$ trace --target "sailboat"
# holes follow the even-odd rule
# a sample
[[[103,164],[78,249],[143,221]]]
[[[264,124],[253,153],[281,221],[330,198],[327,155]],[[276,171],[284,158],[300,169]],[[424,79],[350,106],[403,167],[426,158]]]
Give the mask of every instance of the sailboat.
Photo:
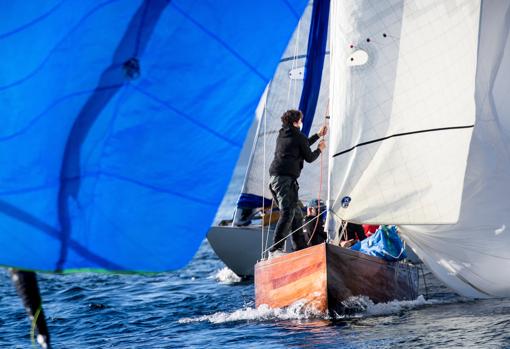
[[[329,2],[319,1],[310,1],[303,14],[281,59],[274,76],[259,103],[256,113],[256,122],[252,126],[253,140],[249,139],[244,144],[251,147],[250,153],[243,149],[249,156],[246,172],[234,216],[233,221],[224,221],[210,228],[207,238],[214,251],[227,267],[239,276],[248,278],[253,277],[255,263],[265,257],[263,252],[273,239],[273,231],[277,216],[277,211],[273,216],[270,209],[274,209],[267,183],[269,177],[268,169],[273,157],[278,132],[281,127],[281,115],[289,108],[298,107],[304,111],[303,132],[309,136],[329,121],[325,117],[329,111],[330,71],[328,23]],[[326,178],[321,184],[321,174],[328,172],[328,147],[323,154],[323,160],[304,167],[299,181],[300,187],[300,200],[305,204],[312,199],[327,198]],[[421,262],[412,249],[406,246],[407,260],[416,264]],[[259,210],[263,207],[267,208],[266,219],[271,220],[273,224],[264,224]],[[240,217],[243,209],[248,209],[256,218],[247,220]],[[292,247],[290,243],[285,245],[285,250],[291,253]]]
[[[508,99],[503,96],[509,88],[510,62],[509,51],[510,3],[501,1],[395,1],[382,2],[362,1],[332,1],[330,23],[331,78],[330,85],[331,129],[328,174],[328,243],[257,263],[255,270],[255,293],[257,305],[266,304],[272,307],[282,307],[301,300],[322,311],[341,311],[343,302],[352,296],[367,296],[377,302],[393,299],[408,299],[416,296],[414,269],[398,263],[376,266],[376,261],[338,246],[338,226],[344,222],[398,225],[403,237],[437,277],[461,295],[479,298],[509,296],[510,280],[507,224],[508,210],[510,124]]]
[[[274,224],[263,224],[260,215],[249,224],[245,224],[239,219],[243,209],[256,210],[263,207],[272,208],[271,194],[267,186],[269,165],[272,159],[278,132],[281,126],[280,116],[292,106],[300,108],[304,112],[303,133],[311,135],[324,125],[328,107],[329,87],[329,55],[327,51],[329,2],[320,1],[310,1],[305,9],[281,59],[274,75],[259,103],[256,116],[258,121],[252,127],[256,128],[242,187],[233,221],[231,224],[213,226],[209,231],[207,237],[211,246],[220,259],[239,276],[253,277],[255,263],[263,257],[262,252],[272,239]],[[318,196],[326,199],[327,193],[325,185],[320,188],[320,172],[327,173],[327,161],[323,161],[322,168],[317,163],[312,166],[305,166],[300,181],[300,198],[305,204]],[[287,243],[286,250],[290,252],[293,248]],[[269,210],[266,219],[273,218]],[[328,158],[325,150],[324,159]]]

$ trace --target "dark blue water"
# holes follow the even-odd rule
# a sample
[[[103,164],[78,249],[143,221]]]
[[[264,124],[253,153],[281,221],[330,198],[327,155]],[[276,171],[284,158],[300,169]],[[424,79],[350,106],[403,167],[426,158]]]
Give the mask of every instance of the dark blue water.
[[[404,347],[441,348],[451,347],[492,348],[510,347],[510,300],[464,300],[448,290],[427,273],[429,296],[413,302],[395,302],[375,305],[363,299],[357,300],[359,311],[354,317],[337,320],[331,320],[321,315],[306,313],[299,304],[288,310],[254,309],[253,284],[248,282],[232,282],[236,279],[225,270],[218,273],[224,266],[213,253],[208,244],[204,243],[190,265],[181,271],[149,276],[100,274],[40,275],[40,284],[55,348],[165,348],[182,347],[269,348],[300,347],[386,348]],[[2,312],[0,323],[0,348],[30,348],[30,325],[6,271],[0,271],[0,308]]]

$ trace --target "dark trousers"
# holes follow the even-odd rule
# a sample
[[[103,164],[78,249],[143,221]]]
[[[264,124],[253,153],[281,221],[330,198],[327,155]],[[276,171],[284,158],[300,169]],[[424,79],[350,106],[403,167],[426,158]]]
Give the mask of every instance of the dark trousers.
[[[295,233],[291,235],[294,250],[296,251],[307,247],[302,227],[303,223],[303,215],[301,209],[298,204],[298,191],[299,187],[296,179],[288,176],[271,176],[269,186],[273,196],[280,210],[280,215],[275,230],[273,241],[273,246],[269,251],[274,251],[278,249],[283,249],[285,240],[283,240],[290,232],[299,229]]]

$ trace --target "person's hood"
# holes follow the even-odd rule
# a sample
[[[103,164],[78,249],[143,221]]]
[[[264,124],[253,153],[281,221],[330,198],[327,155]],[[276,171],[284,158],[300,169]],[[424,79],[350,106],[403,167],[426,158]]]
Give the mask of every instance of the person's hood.
[[[300,132],[299,128],[292,126],[282,126],[282,127],[279,132],[280,136],[283,137],[289,137],[289,138],[295,135]]]

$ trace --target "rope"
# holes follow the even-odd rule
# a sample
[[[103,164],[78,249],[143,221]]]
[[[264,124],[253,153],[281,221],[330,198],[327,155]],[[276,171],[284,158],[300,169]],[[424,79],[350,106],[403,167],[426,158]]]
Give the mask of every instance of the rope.
[[[269,93],[265,101],[263,114],[264,130],[263,135],[264,133],[263,142],[263,164],[262,168],[263,174],[262,179],[263,177],[262,184],[262,202],[263,200],[262,206],[264,206],[265,191],[265,187],[264,184],[266,181],[266,141],[267,135],[266,137],[267,127],[267,101],[269,97]],[[261,251],[265,250],[264,249],[264,226],[265,225],[261,224]],[[263,251],[261,254],[261,260],[263,257]]]
[[[320,159],[320,172],[319,185],[319,189],[317,197],[318,206],[317,210],[317,215],[319,216],[322,214],[320,209],[321,207],[320,202],[320,198],[322,190],[323,176],[323,153],[321,150]],[[311,235],[307,243],[309,247],[317,228],[320,220],[317,220],[315,226]],[[329,98],[326,110],[326,114],[329,114]],[[323,127],[327,126],[326,125],[327,116],[325,116],[323,124]],[[323,135],[319,141],[319,142],[324,141],[325,141],[325,135]]]
[[[263,164],[262,168],[263,172],[262,189],[262,197],[264,197],[265,190],[266,176],[266,150],[267,116],[267,102],[269,98],[269,92],[265,103],[263,117],[264,126],[263,157]],[[296,41],[294,49],[294,54],[292,60],[291,72],[295,67],[298,54],[300,33],[301,21],[299,21],[297,26]],[[261,224],[262,233],[261,240],[261,259],[263,259],[265,254],[272,246],[268,248],[264,249],[264,247],[267,246],[267,242],[269,234],[269,228],[270,224],[268,224],[268,230],[266,240],[266,245],[264,246],[264,226],[265,225]],[[290,101],[290,95],[291,89],[293,82],[289,75],[289,81],[287,97],[286,105],[288,106]],[[297,81],[294,84],[294,95],[297,88],[296,89]],[[272,208],[271,210],[271,216],[272,214]],[[273,201],[272,206],[273,208]]]
[[[271,204],[271,206],[267,230],[266,237],[265,246],[264,244],[263,251],[266,246],[267,248],[269,237],[269,231],[272,219],[272,216],[274,204],[274,199],[272,199]],[[263,252],[261,258],[264,258]]]
[[[30,335],[32,346],[36,348],[35,335],[35,329],[37,325],[37,321],[40,314],[42,310],[42,306],[40,305],[35,313],[32,321]]]
[[[263,147],[263,164],[262,169],[263,173],[262,188],[261,192],[262,198],[262,205],[264,208],[265,188],[264,184],[266,181],[266,149],[267,127],[267,105],[269,98],[269,93],[270,91],[268,89],[268,93],[265,100],[264,105],[263,118],[264,128]],[[264,248],[264,227],[262,223],[261,226],[261,252]],[[261,260],[263,257],[262,252],[261,254]]]
[[[343,240],[347,240],[347,230],[348,222],[346,220],[342,220],[341,227],[340,241]]]
[[[281,242],[286,240],[288,237],[292,235],[296,232],[303,228],[307,223],[304,224],[293,231],[287,235],[283,238],[276,242],[272,245],[265,249],[262,254],[264,254],[268,251],[273,247]],[[320,216],[318,215],[311,220],[308,222],[311,222],[319,218]]]

